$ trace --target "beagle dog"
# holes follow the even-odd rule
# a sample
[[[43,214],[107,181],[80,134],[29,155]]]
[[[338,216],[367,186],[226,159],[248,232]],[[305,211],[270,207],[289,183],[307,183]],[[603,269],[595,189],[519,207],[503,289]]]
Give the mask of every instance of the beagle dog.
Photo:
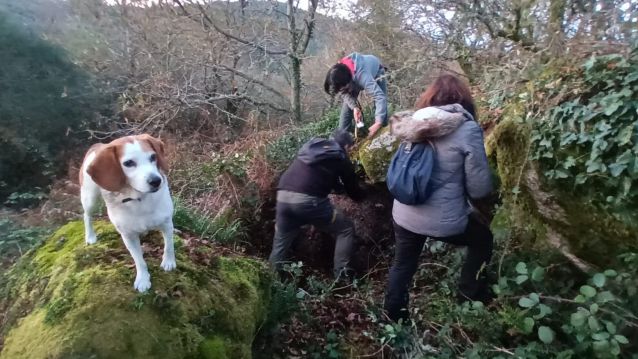
[[[164,240],[164,250],[161,266],[166,272],[176,268],[173,238],[173,204],[170,194],[166,175],[167,169],[163,143],[150,135],[145,134],[136,136],[129,136],[117,139],[107,144],[95,144],[88,151],[81,166],[79,175],[81,191],[81,201],[84,212],[85,240],[87,244],[94,244],[97,239],[92,224],[91,214],[100,194],[104,200],[109,218],[120,234],[135,263],[136,273],[134,288],[143,293],[151,287],[150,275],[144,258],[139,236],[150,230],[160,230]]]

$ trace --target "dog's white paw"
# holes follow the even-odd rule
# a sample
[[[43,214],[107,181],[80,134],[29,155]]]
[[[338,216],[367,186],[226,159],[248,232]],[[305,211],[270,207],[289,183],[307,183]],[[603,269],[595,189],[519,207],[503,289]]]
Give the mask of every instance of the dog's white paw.
[[[165,256],[164,256],[162,261],[161,266],[165,271],[171,271],[175,269],[176,267],[176,261],[174,256],[172,256],[169,258]]]
[[[95,234],[95,233],[84,236],[86,237],[85,238],[85,242],[87,245],[91,245],[96,243],[97,242],[97,238]]]
[[[138,274],[136,277],[135,283],[134,284],[134,288],[140,292],[145,292],[149,289],[151,288],[150,274],[148,272],[146,273]]]

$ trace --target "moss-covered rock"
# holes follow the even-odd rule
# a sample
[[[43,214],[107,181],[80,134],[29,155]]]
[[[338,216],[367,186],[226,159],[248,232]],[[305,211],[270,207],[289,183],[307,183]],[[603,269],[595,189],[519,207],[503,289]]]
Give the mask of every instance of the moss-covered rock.
[[[501,185],[500,189],[504,204],[500,212],[507,212],[508,220],[515,230],[521,245],[540,249],[550,247],[558,249],[578,266],[586,270],[590,269],[592,264],[600,267],[614,266],[619,253],[638,250],[638,229],[622,222],[609,213],[593,205],[590,198],[566,193],[547,184],[539,172],[539,163],[530,159],[530,149],[531,125],[524,119],[525,107],[519,102],[512,102],[505,107],[502,119],[486,139],[486,150],[490,161],[496,168]]]
[[[384,182],[390,161],[400,142],[390,131],[390,125],[379,131],[378,135],[371,139],[367,139],[360,144],[357,156],[369,180],[373,183],[377,183]]]
[[[145,255],[153,281],[153,289],[146,294],[138,294],[131,286],[135,275],[131,259],[113,225],[97,221],[98,244],[90,246],[84,244],[82,222],[72,222],[61,228],[40,246],[29,253],[0,279],[0,355],[0,359],[135,358],[251,358],[251,341],[266,316],[270,297],[271,277],[265,265],[255,260],[239,257],[217,257],[212,248],[206,245],[188,246],[178,238],[176,247],[178,268],[171,273],[160,270],[162,248],[160,235],[144,238]]]

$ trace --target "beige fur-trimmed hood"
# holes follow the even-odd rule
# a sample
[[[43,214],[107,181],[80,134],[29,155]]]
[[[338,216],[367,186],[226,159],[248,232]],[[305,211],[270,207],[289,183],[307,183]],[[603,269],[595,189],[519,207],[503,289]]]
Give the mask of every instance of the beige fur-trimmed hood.
[[[417,111],[402,111],[394,114],[390,117],[392,134],[403,141],[414,142],[424,142],[430,139],[444,136],[453,132],[463,123],[469,120],[474,121],[472,115],[468,112],[459,104],[441,106],[424,108]]]

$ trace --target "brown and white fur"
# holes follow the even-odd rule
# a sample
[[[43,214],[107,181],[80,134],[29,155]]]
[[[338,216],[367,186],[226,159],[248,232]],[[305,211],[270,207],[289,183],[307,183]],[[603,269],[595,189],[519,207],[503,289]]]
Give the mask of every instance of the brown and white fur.
[[[133,287],[140,292],[148,290],[152,285],[140,242],[140,236],[150,230],[160,230],[164,240],[164,251],[161,266],[166,272],[176,268],[173,239],[173,224],[172,220],[173,206],[166,175],[167,169],[163,142],[146,134],[137,136],[129,136],[117,139],[108,144],[96,144],[89,149],[84,159],[79,175],[81,191],[81,200],[84,212],[85,240],[87,244],[95,244],[97,237],[92,225],[91,213],[100,194],[105,202],[109,218],[120,234],[135,263],[137,273]]]

